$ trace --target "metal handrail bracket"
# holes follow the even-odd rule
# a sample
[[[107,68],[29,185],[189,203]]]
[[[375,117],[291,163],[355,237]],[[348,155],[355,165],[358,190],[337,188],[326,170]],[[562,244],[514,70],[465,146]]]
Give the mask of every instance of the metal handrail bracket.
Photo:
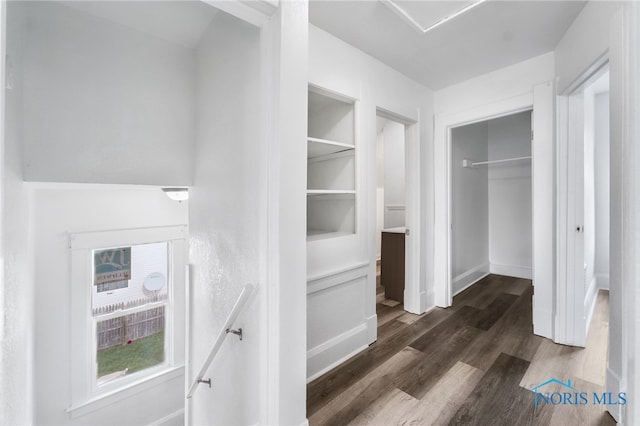
[[[204,376],[222,345],[228,333],[230,333],[238,335],[242,341],[242,329],[234,330],[231,328],[239,314],[253,292],[253,285],[247,283],[243,288],[220,331],[217,336],[210,350],[208,355],[190,387],[186,397],[187,399],[191,398],[200,383],[207,383],[211,387],[211,379],[205,380]]]

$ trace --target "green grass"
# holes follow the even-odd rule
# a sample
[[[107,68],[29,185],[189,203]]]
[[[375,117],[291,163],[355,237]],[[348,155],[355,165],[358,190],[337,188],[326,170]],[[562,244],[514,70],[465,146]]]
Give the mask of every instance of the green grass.
[[[160,332],[135,341],[129,344],[121,345],[97,351],[98,377],[99,377],[128,368],[127,374],[128,374],[148,368],[163,362],[164,358],[164,332]]]

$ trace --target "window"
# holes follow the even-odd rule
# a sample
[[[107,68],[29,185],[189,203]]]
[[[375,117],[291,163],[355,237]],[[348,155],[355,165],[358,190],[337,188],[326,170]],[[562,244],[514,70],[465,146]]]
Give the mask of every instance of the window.
[[[94,400],[151,380],[156,380],[184,365],[184,331],[186,227],[165,227],[130,230],[76,234],[71,235],[72,293],[72,332],[75,340],[72,352],[72,389],[73,406],[81,406]]]
[[[95,330],[96,375],[98,386],[132,373],[163,364],[165,360],[165,351],[168,335],[165,331],[165,314],[170,303],[167,278],[169,257],[168,242],[157,243],[93,250],[93,274],[91,282],[94,288],[92,295],[92,312]],[[122,288],[121,283],[127,283],[127,290],[113,294],[105,294],[97,287],[113,284]],[[129,278],[125,282],[120,278]]]

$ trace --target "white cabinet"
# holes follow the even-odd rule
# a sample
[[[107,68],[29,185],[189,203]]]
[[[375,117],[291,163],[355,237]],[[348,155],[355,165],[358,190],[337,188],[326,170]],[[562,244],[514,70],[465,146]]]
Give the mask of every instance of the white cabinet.
[[[308,241],[347,235],[355,233],[356,178],[355,137],[354,133],[355,106],[354,101],[312,86],[309,89],[308,115],[307,164],[307,237]]]

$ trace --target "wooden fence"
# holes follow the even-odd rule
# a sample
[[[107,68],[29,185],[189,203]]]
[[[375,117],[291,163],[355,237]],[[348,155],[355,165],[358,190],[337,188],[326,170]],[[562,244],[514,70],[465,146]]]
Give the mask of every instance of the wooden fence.
[[[101,307],[93,309],[93,315],[96,316],[108,314],[117,310],[122,310],[134,308],[140,306],[150,303],[162,301],[168,299],[168,295],[165,293],[151,296],[108,305]]]
[[[98,350],[105,349],[137,340],[160,332],[164,331],[165,319],[165,306],[159,307],[107,320],[97,322],[97,334]]]

